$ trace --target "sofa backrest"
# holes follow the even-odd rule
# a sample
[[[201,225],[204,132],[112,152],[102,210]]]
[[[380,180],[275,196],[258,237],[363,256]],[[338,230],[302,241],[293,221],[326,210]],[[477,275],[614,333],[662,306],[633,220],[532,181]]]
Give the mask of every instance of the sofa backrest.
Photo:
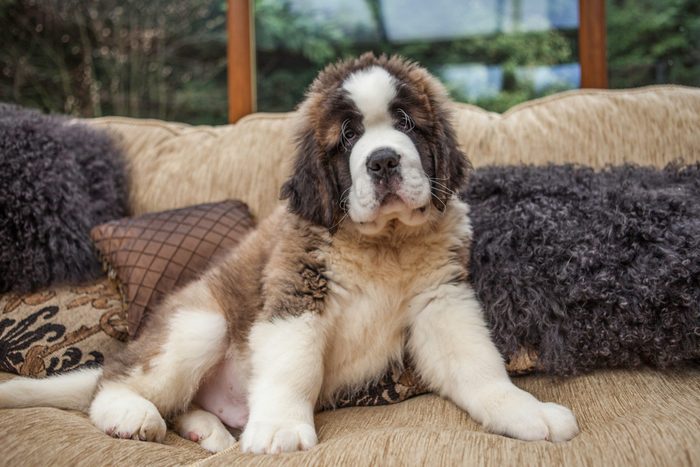
[[[501,114],[492,113],[471,105],[454,103],[453,119],[460,144],[475,165],[573,163],[601,168],[606,165],[630,162],[647,165],[663,166],[677,160],[700,161],[700,89],[678,86],[654,86],[631,90],[575,90],[524,103]],[[233,124],[213,127],[119,117],[108,117],[86,120],[90,124],[107,129],[118,138],[128,158],[131,211],[136,214],[231,198],[246,201],[259,219],[267,216],[278,202],[279,188],[288,174],[295,149],[294,140],[296,113],[256,113]]]

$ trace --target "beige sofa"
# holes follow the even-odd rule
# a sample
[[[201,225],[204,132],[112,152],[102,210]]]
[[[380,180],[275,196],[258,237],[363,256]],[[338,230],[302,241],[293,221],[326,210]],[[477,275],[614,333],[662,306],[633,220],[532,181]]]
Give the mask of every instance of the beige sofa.
[[[316,415],[320,444],[309,452],[272,456],[241,455],[237,446],[214,456],[169,431],[164,444],[112,439],[94,428],[84,414],[47,408],[0,410],[0,465],[218,465],[239,464],[262,465],[625,465],[700,465],[700,369],[697,364],[674,370],[601,370],[587,375],[563,379],[537,375],[516,377],[514,382],[544,400],[555,401],[571,407],[579,419],[581,434],[570,442],[555,444],[544,442],[528,443],[489,434],[453,405],[430,394],[390,406],[341,409]],[[491,164],[570,162],[598,167],[628,162],[661,166],[679,159],[700,161],[700,89],[666,86],[627,91],[573,91],[522,104],[500,116],[469,105],[455,104],[454,119],[460,142],[476,167]],[[129,159],[131,210],[138,214],[228,198],[244,199],[258,218],[266,217],[277,203],[278,188],[286,176],[293,149],[294,113],[286,114],[254,114],[231,126],[199,127],[149,120],[102,118],[88,122],[117,134]],[[106,358],[123,343],[112,341],[105,345]],[[58,289],[55,294],[59,299],[65,290]],[[0,373],[0,381],[12,376]]]

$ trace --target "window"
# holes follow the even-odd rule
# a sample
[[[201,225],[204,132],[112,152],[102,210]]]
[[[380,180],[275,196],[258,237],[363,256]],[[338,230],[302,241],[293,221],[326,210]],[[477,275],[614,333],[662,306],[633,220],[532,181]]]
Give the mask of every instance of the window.
[[[93,0],[17,0],[0,2],[0,100],[56,112],[85,117],[108,115],[123,115],[135,117],[149,117],[195,123],[223,123],[227,122],[226,65],[226,0]]]
[[[696,0],[607,0],[607,12],[609,83],[611,88],[625,88],[653,84],[670,83],[696,86],[700,85],[700,3]]]
[[[371,50],[377,53],[399,53],[423,64],[442,80],[455,100],[473,103],[491,110],[503,111],[515,104],[536,97],[580,86],[580,67],[578,61],[578,0],[433,0],[370,0],[351,2],[340,0],[254,0],[257,95],[257,109],[264,111],[289,111],[301,100],[304,91],[315,75],[324,65],[337,59]]]
[[[700,86],[700,3],[696,0],[176,0],[13,0],[0,3],[0,100],[83,117],[114,115],[157,118],[192,123],[218,124],[233,121],[256,109],[262,111],[290,111],[302,98],[304,90],[322,67],[338,58],[367,51],[400,53],[421,62],[444,81],[454,99],[501,111],[531,98],[578,87],[631,87],[662,82]]]

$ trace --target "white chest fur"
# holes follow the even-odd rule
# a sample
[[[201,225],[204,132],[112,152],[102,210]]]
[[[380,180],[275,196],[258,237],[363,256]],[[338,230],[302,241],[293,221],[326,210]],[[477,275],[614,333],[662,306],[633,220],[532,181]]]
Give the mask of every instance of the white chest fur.
[[[327,345],[324,360],[324,379],[321,396],[323,400],[329,401],[337,391],[357,388],[381,376],[390,363],[401,361],[407,331],[415,315],[424,304],[420,299],[421,294],[454,276],[456,270],[464,266],[454,262],[454,247],[469,241],[470,229],[465,206],[457,201],[445,214],[438,228],[418,237],[406,239],[393,245],[358,243],[356,238],[336,238],[332,249],[326,258],[330,283],[329,296],[324,314],[328,321]]]
[[[338,390],[355,388],[381,375],[389,362],[401,360],[405,331],[408,324],[408,315],[401,291],[389,283],[378,281],[373,284],[371,280],[362,287],[357,284],[349,290],[345,289],[330,301],[325,313],[330,321],[330,327],[324,361],[324,380],[322,388],[322,399],[330,401]]]

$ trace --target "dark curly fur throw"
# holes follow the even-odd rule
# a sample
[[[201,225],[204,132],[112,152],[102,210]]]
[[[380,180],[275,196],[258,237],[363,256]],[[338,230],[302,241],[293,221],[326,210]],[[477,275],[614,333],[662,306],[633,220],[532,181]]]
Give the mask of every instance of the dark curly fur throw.
[[[88,234],[92,226],[126,214],[126,196],[124,159],[106,134],[61,117],[51,116],[5,104],[0,105],[0,293],[10,291],[26,292],[54,283],[79,281],[95,277],[100,271],[100,266]]]
[[[539,355],[538,366],[544,371],[557,374],[570,374],[599,367],[633,367],[645,364],[662,367],[700,357],[700,164],[684,167],[670,166],[663,170],[630,166],[611,168],[597,173],[589,169],[570,166],[485,168],[475,171],[463,198],[471,204],[474,233],[471,273],[478,296],[484,305],[496,343],[504,354],[511,355],[521,347],[535,349]]]

